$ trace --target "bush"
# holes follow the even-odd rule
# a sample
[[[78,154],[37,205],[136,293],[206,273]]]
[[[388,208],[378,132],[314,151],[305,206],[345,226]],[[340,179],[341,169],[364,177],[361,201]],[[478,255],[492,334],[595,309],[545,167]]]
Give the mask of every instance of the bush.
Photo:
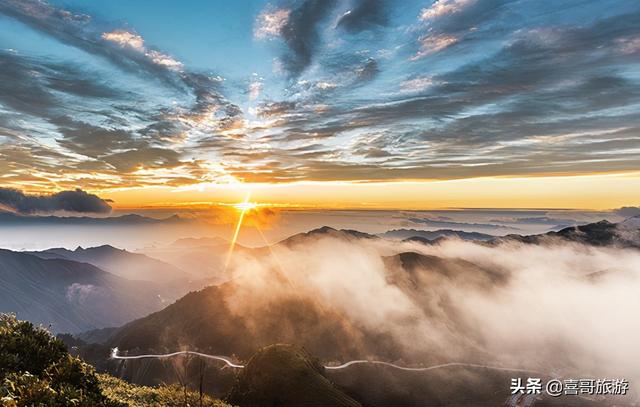
[[[52,336],[49,332],[26,321],[19,321],[13,315],[0,314],[0,396],[3,406],[97,406],[114,407],[124,405],[111,400],[102,394],[97,377],[92,367],[78,359],[69,355],[63,343]]]
[[[182,387],[175,385],[156,387],[140,386],[136,386],[106,374],[99,374],[98,376],[104,393],[111,399],[124,403],[128,406],[134,407],[143,406],[176,406],[230,407],[229,405],[217,399],[211,397],[205,394],[200,401],[199,393],[189,390],[185,391]]]
[[[190,406],[229,407],[225,403],[204,394],[201,399],[199,394],[174,385],[157,387],[136,386],[105,374],[96,374],[93,367],[70,355],[61,340],[55,338],[46,330],[35,326],[29,322],[17,320],[14,315],[0,314],[0,403],[3,407],[42,406],[61,407],[74,406],[78,407],[177,406]]]
[[[67,352],[65,345],[60,341],[52,337],[50,333],[42,328],[37,328],[29,322],[17,320],[14,315],[0,314],[0,379],[11,372],[28,372],[37,376],[41,375],[48,366],[62,358]]]

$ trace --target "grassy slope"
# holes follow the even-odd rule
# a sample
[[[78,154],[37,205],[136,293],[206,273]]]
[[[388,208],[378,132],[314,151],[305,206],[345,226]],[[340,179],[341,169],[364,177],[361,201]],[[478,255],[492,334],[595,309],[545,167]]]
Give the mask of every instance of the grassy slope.
[[[198,392],[188,390],[186,394],[180,386],[175,385],[155,387],[141,386],[136,386],[122,380],[106,374],[97,374],[103,394],[110,399],[132,407],[147,406],[194,406],[217,407],[228,407],[229,405],[219,400],[205,394],[202,398],[202,404],[200,404],[200,397]]]

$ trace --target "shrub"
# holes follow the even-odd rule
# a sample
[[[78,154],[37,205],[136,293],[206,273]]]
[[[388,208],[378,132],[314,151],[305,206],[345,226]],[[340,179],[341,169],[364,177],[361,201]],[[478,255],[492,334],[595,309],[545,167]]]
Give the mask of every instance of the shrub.
[[[17,320],[14,315],[0,314],[0,396],[3,406],[95,406],[114,407],[124,405],[111,400],[102,394],[97,377],[92,367],[75,357],[69,355],[63,343],[54,337],[46,330],[35,326],[29,322]]]

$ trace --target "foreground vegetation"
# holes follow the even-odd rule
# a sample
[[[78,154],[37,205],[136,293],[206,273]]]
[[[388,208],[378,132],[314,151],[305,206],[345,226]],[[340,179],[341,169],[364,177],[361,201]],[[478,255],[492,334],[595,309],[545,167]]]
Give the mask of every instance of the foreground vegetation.
[[[53,337],[47,330],[35,326],[29,322],[17,320],[14,315],[0,314],[0,404],[5,407],[38,406],[117,407],[140,406],[198,406],[221,407],[228,405],[218,400],[187,390],[175,385],[156,388],[132,385],[121,380],[105,374],[96,374],[92,366],[69,354],[63,342]]]
[[[190,391],[176,385],[163,386],[159,387],[136,386],[122,380],[106,374],[98,374],[99,382],[104,394],[111,400],[115,400],[126,406],[191,406],[222,407],[229,405],[219,400],[206,395],[200,396],[198,392]]]

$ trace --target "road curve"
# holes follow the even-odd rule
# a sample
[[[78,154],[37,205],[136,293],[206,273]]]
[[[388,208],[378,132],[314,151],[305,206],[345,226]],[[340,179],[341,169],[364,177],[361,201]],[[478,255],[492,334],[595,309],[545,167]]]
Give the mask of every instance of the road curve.
[[[510,368],[495,366],[470,363],[454,362],[447,363],[429,366],[427,367],[407,367],[398,365],[388,362],[372,360],[353,360],[340,365],[330,366],[323,366],[329,370],[336,370],[343,369],[356,364],[375,364],[388,366],[396,369],[408,371],[426,371],[455,366],[485,368],[495,370],[514,372],[533,373],[542,374],[539,372],[524,369]]]
[[[117,347],[112,349],[111,356],[112,359],[123,360],[146,359],[158,359],[169,358],[181,355],[196,355],[205,358],[221,361],[231,368],[244,368],[244,365],[237,364],[232,361],[229,357],[216,355],[211,355],[198,352],[194,351],[181,351],[165,354],[148,354],[127,356],[123,356],[119,355],[119,351]]]
[[[366,360],[352,360],[339,365],[325,365],[324,368],[328,370],[341,370],[357,364],[367,364],[382,365],[405,371],[426,371],[455,366],[483,368],[503,371],[542,374],[544,373],[531,370],[470,363],[453,362],[423,367],[409,367],[397,365],[393,363],[374,360]],[[228,356],[212,355],[206,354],[194,351],[181,351],[165,354],[147,354],[127,356],[121,356],[117,347],[112,349],[111,358],[119,360],[150,359],[158,359],[169,358],[181,355],[194,355],[224,362],[228,367],[243,369],[245,365],[236,364]]]

